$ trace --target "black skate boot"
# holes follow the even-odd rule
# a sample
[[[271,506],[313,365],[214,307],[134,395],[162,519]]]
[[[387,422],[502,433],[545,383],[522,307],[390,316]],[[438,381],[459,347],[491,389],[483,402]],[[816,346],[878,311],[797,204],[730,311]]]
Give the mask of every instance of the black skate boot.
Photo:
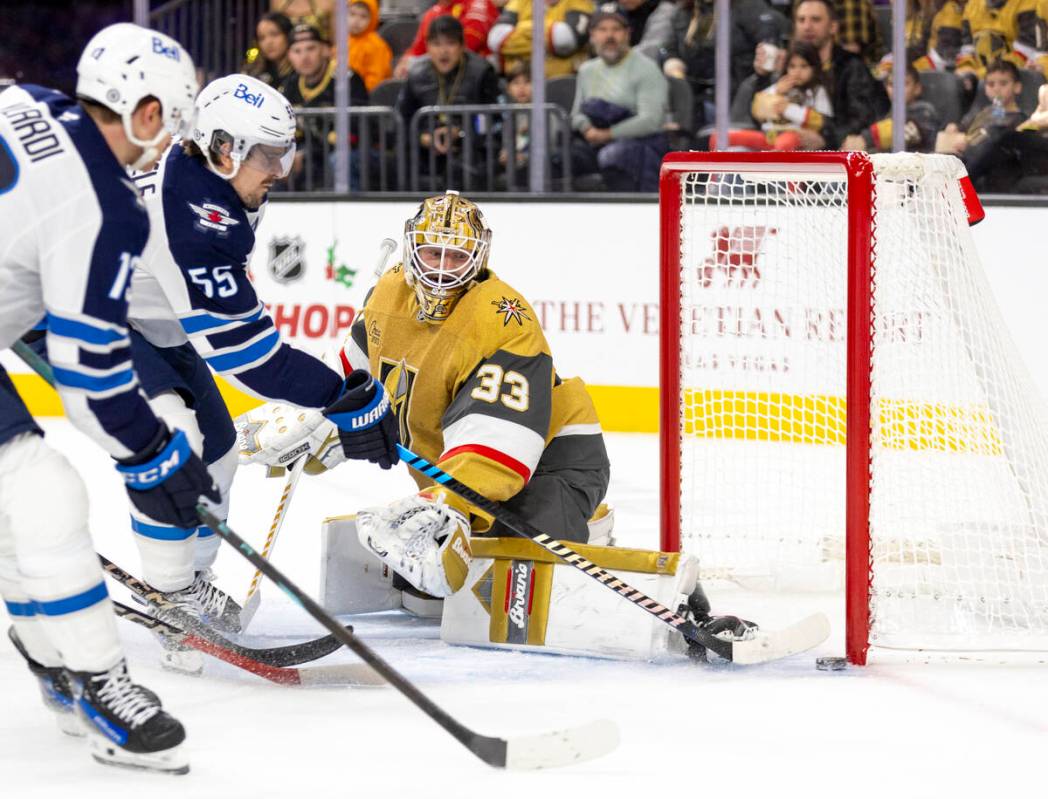
[[[25,660],[31,672],[37,679],[45,706],[53,712],[60,730],[70,736],[83,737],[85,732],[74,710],[74,699],[69,679],[64,669],[60,667],[47,667],[33,659],[29,654],[20,640],[13,625],[7,632],[12,643]]]
[[[92,673],[75,673],[73,683],[77,709],[86,728],[94,759],[103,764],[175,774],[187,774],[190,768],[181,747],[186,737],[182,724],[162,709],[160,701],[154,693],[132,681],[127,670],[126,661],[122,659],[108,672]]]

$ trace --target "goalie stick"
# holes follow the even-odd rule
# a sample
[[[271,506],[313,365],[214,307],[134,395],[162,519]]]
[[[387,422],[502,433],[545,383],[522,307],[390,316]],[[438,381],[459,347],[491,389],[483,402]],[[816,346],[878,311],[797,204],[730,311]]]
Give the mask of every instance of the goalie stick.
[[[830,632],[828,619],[821,613],[816,613],[782,630],[768,632],[759,630],[752,639],[725,640],[704,629],[584,558],[565,544],[546,535],[504,506],[483,496],[398,443],[397,452],[409,467],[449,489],[498,520],[522,537],[530,539],[560,559],[613,590],[637,606],[680,632],[688,642],[705,648],[728,660],[742,664],[760,663],[785,657],[814,647],[827,638]]]
[[[344,628],[311,598],[289,580],[270,562],[266,560],[230,528],[202,505],[197,505],[197,512],[203,522],[232,546],[267,577],[410,701],[480,759],[493,767],[524,770],[555,767],[586,761],[608,753],[618,745],[617,725],[608,720],[595,721],[579,727],[542,734],[504,738],[482,735],[468,728],[441,708],[349,630]]]
[[[183,611],[161,593],[100,554],[100,559],[105,573],[153,607],[176,615],[185,632],[220,647],[236,651],[238,645]],[[239,647],[242,651],[250,653],[250,657],[268,666],[279,668],[307,663],[323,657],[341,648],[342,644],[332,634],[298,644],[272,648],[249,650]]]
[[[293,662],[302,662],[295,653],[302,645],[262,649],[248,648],[229,641],[209,640],[151,616],[112,599],[116,615],[162,636],[173,643],[190,647],[277,684],[304,686],[349,686],[372,687],[384,685],[384,681],[366,664],[343,664],[305,668],[290,666],[276,666],[264,661],[289,659]]]

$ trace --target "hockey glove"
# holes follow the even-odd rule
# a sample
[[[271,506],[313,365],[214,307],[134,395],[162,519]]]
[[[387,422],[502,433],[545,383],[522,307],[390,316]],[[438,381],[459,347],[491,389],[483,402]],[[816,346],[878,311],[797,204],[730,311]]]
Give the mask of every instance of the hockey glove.
[[[364,370],[355,370],[346,379],[342,394],[323,414],[337,426],[342,448],[347,458],[368,460],[387,470],[400,461],[396,448],[399,441],[399,426],[383,386]]]
[[[198,527],[200,523],[195,507],[204,497],[216,504],[221,501],[221,496],[203,462],[193,451],[185,434],[180,429],[171,434],[163,424],[153,442],[131,458],[117,461],[117,470],[124,478],[131,501],[140,512],[159,523],[185,529]]]

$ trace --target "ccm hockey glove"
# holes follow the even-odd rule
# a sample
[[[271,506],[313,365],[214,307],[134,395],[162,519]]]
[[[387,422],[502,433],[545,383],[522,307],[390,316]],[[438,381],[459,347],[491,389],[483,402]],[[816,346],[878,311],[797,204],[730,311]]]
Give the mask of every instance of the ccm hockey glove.
[[[217,505],[221,500],[221,496],[203,462],[193,451],[184,432],[177,430],[172,434],[162,423],[153,441],[139,453],[127,459],[117,461],[117,470],[123,476],[131,501],[140,512],[159,523],[185,529],[198,527],[200,523],[195,507],[203,496]]]
[[[346,378],[341,396],[323,414],[337,426],[343,451],[347,458],[367,460],[387,470],[400,461],[396,447],[399,442],[399,426],[383,386],[366,371],[357,369]]]

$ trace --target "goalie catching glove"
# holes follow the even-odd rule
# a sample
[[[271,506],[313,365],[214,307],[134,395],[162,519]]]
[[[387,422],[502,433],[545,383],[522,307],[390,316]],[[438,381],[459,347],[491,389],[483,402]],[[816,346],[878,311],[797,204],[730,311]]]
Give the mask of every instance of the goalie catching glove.
[[[448,597],[464,585],[471,560],[468,520],[460,513],[446,504],[442,497],[434,499],[424,493],[397,501],[389,505],[360,511],[356,518],[356,529],[361,544],[417,589],[436,597]]]
[[[275,403],[267,403],[238,417],[235,421],[240,463],[262,463],[271,467],[288,467],[301,456],[308,456],[305,472],[315,475],[348,459],[367,460],[387,469],[399,461],[396,446],[399,440],[397,421],[382,385],[363,370],[354,370],[345,381],[343,392],[335,402],[323,412]]]

